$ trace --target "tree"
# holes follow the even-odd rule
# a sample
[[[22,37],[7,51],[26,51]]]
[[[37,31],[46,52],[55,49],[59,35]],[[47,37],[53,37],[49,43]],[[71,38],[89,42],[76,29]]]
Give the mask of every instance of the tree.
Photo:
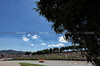
[[[66,38],[67,39],[76,44],[78,44],[82,46],[83,46],[88,49],[88,52],[87,53],[90,58],[91,56],[90,60],[93,60],[95,64],[95,66],[100,66],[100,61],[97,60],[97,59],[100,55],[100,33],[97,32],[100,32],[100,9],[99,5],[100,7],[100,1],[98,0],[93,1],[95,0],[41,0],[37,2],[37,8],[34,9],[37,11],[37,12],[48,20],[48,22],[52,22],[52,28],[54,28],[54,29],[57,34],[64,33]]]
[[[50,51],[51,54],[53,50],[52,48],[49,49]]]
[[[36,55],[36,52],[33,52],[32,55]]]
[[[61,46],[60,48],[60,52],[64,51],[63,50]]]
[[[54,52],[58,52],[59,50],[59,48],[58,47],[54,47],[53,50]]]
[[[63,52],[65,49],[65,47],[60,47],[60,52]]]
[[[65,50],[69,50],[67,45],[66,47],[65,45]]]
[[[49,49],[45,49],[45,54],[49,54],[50,52],[50,50]]]
[[[29,55],[33,53],[30,52],[25,52],[25,55]]]

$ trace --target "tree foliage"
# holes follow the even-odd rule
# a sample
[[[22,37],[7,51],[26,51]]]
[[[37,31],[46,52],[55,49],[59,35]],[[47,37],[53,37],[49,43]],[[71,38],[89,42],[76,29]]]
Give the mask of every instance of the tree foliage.
[[[25,52],[25,55],[29,55],[33,53],[31,52]]]
[[[37,8],[34,9],[38,12],[38,13],[44,17],[50,22],[52,22],[52,28],[54,28],[55,32],[59,34],[60,33],[64,33],[67,40],[68,38],[71,42],[79,44],[83,47],[83,46],[88,49],[88,56],[92,58],[89,60],[92,60],[97,59],[100,55],[100,27],[100,1],[98,0],[41,0],[37,2]],[[96,66],[100,66],[99,63],[100,62],[94,61],[96,64]],[[69,32],[71,33],[68,33]]]
[[[26,52],[25,55],[31,55],[29,54],[35,55],[48,54],[54,53],[57,52],[59,53],[66,52],[65,50],[66,50],[70,51],[68,50],[73,51],[73,49],[78,49],[75,51],[80,50],[81,47],[79,46],[66,46],[64,47],[59,47],[61,48],[56,47],[48,49],[41,50],[34,52]]]

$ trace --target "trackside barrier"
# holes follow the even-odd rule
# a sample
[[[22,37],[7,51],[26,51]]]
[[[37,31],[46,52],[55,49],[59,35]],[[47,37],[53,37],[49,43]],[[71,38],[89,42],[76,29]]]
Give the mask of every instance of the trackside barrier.
[[[44,59],[47,60],[58,60],[71,61],[87,61],[87,59]],[[13,60],[40,60],[38,59],[10,59]],[[99,61],[100,61],[100,59],[93,59]],[[44,60],[43,58],[42,60]]]
[[[87,59],[45,59],[46,60],[59,60],[70,61],[87,61]],[[11,59],[14,60],[40,60],[38,59]],[[99,60],[100,60],[100,59],[99,58]],[[44,59],[43,59],[43,60],[44,60]]]

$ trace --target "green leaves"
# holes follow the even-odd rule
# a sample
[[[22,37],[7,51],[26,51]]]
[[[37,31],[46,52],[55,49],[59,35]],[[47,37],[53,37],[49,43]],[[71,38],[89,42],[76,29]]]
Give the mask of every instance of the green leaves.
[[[39,12],[39,14],[45,17],[48,21],[53,23],[53,27],[55,32],[59,34],[61,33],[65,33],[66,38],[73,42],[74,43],[81,44],[79,45],[84,46],[88,49],[89,53],[88,55],[90,55],[92,57],[98,57],[100,56],[100,52],[97,50],[100,50],[100,44],[97,43],[100,42],[100,40],[97,39],[100,39],[100,34],[88,34],[88,35],[83,32],[96,32],[96,33],[100,32],[100,23],[99,25],[100,19],[100,2],[99,0],[93,1],[95,0],[40,0],[37,4],[37,8],[36,8],[37,10],[35,11]],[[66,30],[67,32],[71,32],[71,34],[66,34]],[[80,33],[78,34],[76,34],[72,32],[78,32]],[[81,35],[80,32],[82,33]]]

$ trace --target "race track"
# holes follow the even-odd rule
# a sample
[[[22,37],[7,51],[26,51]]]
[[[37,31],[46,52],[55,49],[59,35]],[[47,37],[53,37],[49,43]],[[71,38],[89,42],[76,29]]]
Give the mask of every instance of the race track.
[[[21,62],[26,63],[36,64],[40,64],[50,66],[94,66],[90,63],[85,62],[87,61],[47,61],[46,59],[45,63],[39,63],[39,61],[0,61],[0,62],[4,62],[17,63]]]

